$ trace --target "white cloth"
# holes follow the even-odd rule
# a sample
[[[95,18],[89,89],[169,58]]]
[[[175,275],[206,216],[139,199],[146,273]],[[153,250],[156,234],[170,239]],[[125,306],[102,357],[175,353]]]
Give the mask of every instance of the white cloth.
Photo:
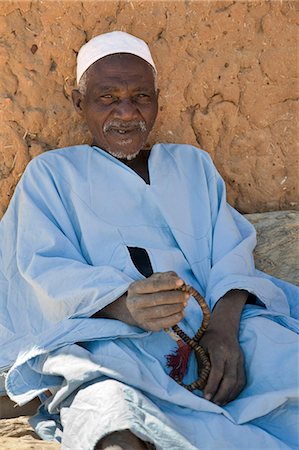
[[[119,53],[127,53],[135,55],[146,61],[153,67],[156,73],[156,68],[149,49],[146,43],[142,40],[125,32],[119,31],[115,31],[99,35],[93,38],[80,48],[77,58],[77,85],[84,72],[96,61],[106,56]]]

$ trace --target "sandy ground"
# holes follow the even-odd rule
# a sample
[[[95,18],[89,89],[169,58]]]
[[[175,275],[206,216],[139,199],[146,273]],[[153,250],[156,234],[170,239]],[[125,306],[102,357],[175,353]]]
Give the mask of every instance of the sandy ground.
[[[58,444],[50,443],[40,440],[38,436],[34,433],[32,429],[28,423],[28,417],[24,416],[18,418],[6,419],[0,419],[0,449],[4,450],[53,450],[61,448]]]

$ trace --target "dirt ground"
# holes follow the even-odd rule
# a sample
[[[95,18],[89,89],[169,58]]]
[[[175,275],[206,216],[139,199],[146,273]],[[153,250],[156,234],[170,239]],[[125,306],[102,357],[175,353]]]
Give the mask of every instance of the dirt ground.
[[[0,419],[0,450],[53,450],[61,448],[58,444],[50,443],[40,440],[36,434],[32,430],[27,420],[27,416],[22,416],[22,417],[10,419]]]

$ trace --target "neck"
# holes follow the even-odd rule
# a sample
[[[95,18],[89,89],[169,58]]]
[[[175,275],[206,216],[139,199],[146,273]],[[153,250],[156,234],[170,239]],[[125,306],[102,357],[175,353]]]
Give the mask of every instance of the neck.
[[[148,160],[150,153],[151,149],[141,149],[139,153],[133,159],[129,160],[125,158],[117,158],[123,163],[129,167],[133,170],[134,170],[148,185],[150,181],[149,179],[148,164]],[[91,145],[93,146],[97,146],[96,142],[93,141]],[[101,149],[109,153],[111,152],[109,152],[101,147]]]
[[[148,149],[146,150],[141,150],[135,158],[131,160],[121,159],[121,161],[133,170],[148,184],[149,184],[150,179],[149,181],[148,163],[148,159],[150,154],[150,150]]]

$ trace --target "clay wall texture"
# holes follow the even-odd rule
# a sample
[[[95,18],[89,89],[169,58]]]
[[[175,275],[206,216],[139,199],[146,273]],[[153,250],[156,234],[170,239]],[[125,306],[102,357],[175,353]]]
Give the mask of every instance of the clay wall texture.
[[[0,217],[4,213],[16,184],[30,159],[43,152],[56,148],[91,141],[86,128],[72,108],[70,94],[75,85],[76,55],[81,45],[94,36],[102,32],[121,30],[135,34],[149,43],[159,73],[160,111],[156,125],[150,137],[151,141],[191,143],[208,151],[227,184],[229,202],[242,212],[254,212],[298,208],[298,159],[296,110],[298,113],[298,54],[296,1],[112,1],[49,1],[0,1]]]

